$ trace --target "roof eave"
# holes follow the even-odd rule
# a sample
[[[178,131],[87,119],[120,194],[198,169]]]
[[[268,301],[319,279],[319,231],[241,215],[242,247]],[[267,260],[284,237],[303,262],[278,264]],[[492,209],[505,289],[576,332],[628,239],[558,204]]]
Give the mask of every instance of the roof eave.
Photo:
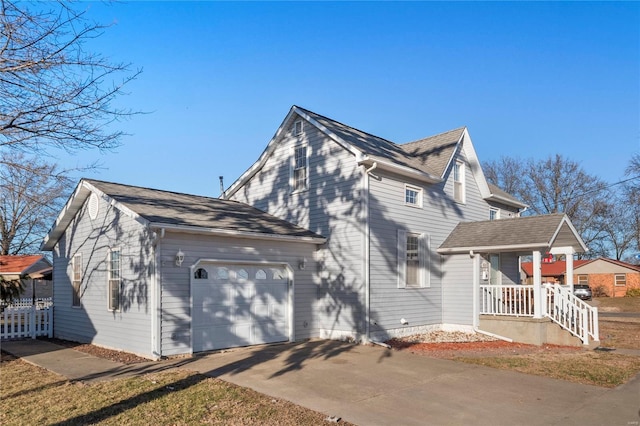
[[[500,245],[490,246],[470,246],[462,247],[438,248],[437,251],[440,254],[462,254],[472,252],[486,253],[493,252],[514,252],[527,251],[546,250],[551,246],[547,243],[534,243],[532,244]]]
[[[202,234],[215,236],[259,240],[264,240],[290,242],[296,242],[314,244],[318,245],[327,242],[325,237],[296,236],[273,234],[267,234],[216,228],[205,228],[196,226],[180,225],[158,222],[153,222],[148,225],[156,229],[164,229],[168,231],[172,231],[193,234]]]
[[[399,175],[411,178],[428,183],[438,183],[442,181],[442,179],[425,172],[420,171],[409,167],[404,166],[391,162],[375,158],[364,156],[358,160],[358,165],[372,166],[375,162],[378,169],[389,171]]]
[[[523,208],[528,208],[529,206],[521,202],[517,201],[495,194],[491,194],[490,196],[485,199],[487,200],[494,201],[498,202],[518,208],[525,209]]]

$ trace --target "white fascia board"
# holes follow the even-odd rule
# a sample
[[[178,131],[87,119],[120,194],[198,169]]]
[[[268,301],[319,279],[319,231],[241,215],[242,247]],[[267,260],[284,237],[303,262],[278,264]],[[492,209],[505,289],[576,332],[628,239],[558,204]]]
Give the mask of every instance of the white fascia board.
[[[306,243],[319,245],[326,242],[326,238],[322,237],[311,237],[291,236],[271,234],[259,234],[250,232],[211,228],[204,228],[200,227],[152,222],[149,226],[155,229],[164,229],[168,231],[172,231],[186,233],[217,236],[246,239],[263,240]]]
[[[54,223],[47,234],[44,238],[42,243],[40,249],[44,251],[51,251],[61,235],[89,196],[91,192],[85,184],[84,180],[81,180],[58,215]]]
[[[308,121],[328,136],[350,152],[358,158],[362,158],[363,153],[352,145],[348,143],[327,128],[316,120],[311,117],[303,111],[296,106],[293,106],[293,111],[303,118]]]
[[[462,148],[465,152],[469,163],[469,166],[478,185],[482,199],[489,199],[492,195],[485,176],[481,167],[480,162],[474,147],[467,128],[465,127],[461,138]]]
[[[368,167],[376,163],[377,165],[375,168],[392,172],[402,176],[411,178],[428,183],[437,183],[442,181],[442,179],[425,172],[420,171],[409,167],[404,166],[388,161],[376,158],[372,158],[365,156],[358,160],[358,165],[363,165]]]
[[[514,252],[523,251],[546,250],[550,247],[549,243],[535,243],[533,244],[498,245],[496,246],[470,246],[468,247],[440,248],[436,251],[441,254],[457,254],[468,253],[471,251],[480,253],[499,252]]]
[[[526,204],[509,199],[496,194],[491,194],[490,196],[485,199],[489,200],[496,201],[501,203],[519,208],[525,208],[529,206]]]

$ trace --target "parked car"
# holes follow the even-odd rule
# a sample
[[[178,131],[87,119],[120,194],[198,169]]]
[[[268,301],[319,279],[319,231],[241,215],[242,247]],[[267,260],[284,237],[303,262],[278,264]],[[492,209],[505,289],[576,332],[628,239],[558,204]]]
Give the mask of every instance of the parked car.
[[[592,291],[588,285],[580,284],[574,284],[574,295],[579,298],[583,300],[591,300],[592,298]]]

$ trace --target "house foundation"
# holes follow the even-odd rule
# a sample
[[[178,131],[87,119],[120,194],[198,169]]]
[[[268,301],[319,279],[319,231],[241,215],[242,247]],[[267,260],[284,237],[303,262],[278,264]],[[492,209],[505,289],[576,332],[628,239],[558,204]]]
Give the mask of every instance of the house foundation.
[[[512,339],[515,342],[538,345],[550,344],[568,346],[583,347],[581,339],[572,335],[568,332],[547,318],[516,317],[504,316],[481,315],[479,322],[479,329],[485,331]]]

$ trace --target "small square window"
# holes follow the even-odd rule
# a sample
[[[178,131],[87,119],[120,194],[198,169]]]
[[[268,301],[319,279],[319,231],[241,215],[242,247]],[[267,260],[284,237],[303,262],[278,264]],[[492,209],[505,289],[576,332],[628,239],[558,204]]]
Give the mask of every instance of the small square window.
[[[405,204],[411,206],[418,207],[422,207],[422,189],[413,186],[405,185]]]
[[[489,217],[490,220],[496,220],[500,218],[500,210],[496,208],[490,208],[490,212]]]
[[[615,274],[615,286],[626,286],[626,274]]]
[[[583,285],[588,285],[588,275],[578,275],[578,284]]]

